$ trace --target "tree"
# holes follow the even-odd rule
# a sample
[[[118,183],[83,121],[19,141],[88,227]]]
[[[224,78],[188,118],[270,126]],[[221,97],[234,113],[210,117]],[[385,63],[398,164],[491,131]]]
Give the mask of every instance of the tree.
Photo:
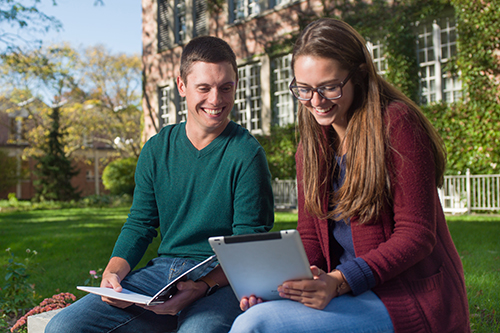
[[[138,157],[141,149],[142,115],[140,88],[141,88],[141,61],[139,57],[122,54],[112,54],[103,46],[88,47],[79,60],[77,69],[81,78],[79,85],[81,92],[85,91],[73,105],[74,111],[70,114],[72,126],[69,133],[77,140],[79,135],[82,140],[82,133],[86,136],[86,140],[92,140],[93,144],[112,147],[124,158],[131,156]],[[74,147],[86,147],[82,143]]]
[[[37,178],[34,183],[36,188],[36,199],[42,201],[46,200],[67,201],[79,198],[79,195],[71,184],[71,179],[79,173],[71,164],[71,162],[64,153],[64,134],[60,128],[60,105],[52,107],[52,112],[50,117],[52,121],[50,131],[45,141],[40,147],[43,154],[36,159],[38,163],[35,172]]]
[[[141,148],[141,124],[142,118],[140,88],[141,83],[140,60],[137,56],[130,56],[122,54],[114,55],[102,46],[88,48],[82,55],[68,46],[53,45],[48,47],[25,51],[17,50],[1,56],[0,79],[0,90],[14,106],[36,96],[38,101],[45,99],[45,104],[51,104],[56,99],[67,102],[60,110],[60,123],[66,135],[65,153],[68,157],[76,151],[105,146],[114,148],[121,157],[138,156]],[[21,107],[29,114],[33,127],[27,138],[32,148],[36,149],[45,135],[50,119],[51,108],[32,102]],[[14,107],[7,111],[18,112],[20,107]],[[36,154],[31,149],[29,155]]]

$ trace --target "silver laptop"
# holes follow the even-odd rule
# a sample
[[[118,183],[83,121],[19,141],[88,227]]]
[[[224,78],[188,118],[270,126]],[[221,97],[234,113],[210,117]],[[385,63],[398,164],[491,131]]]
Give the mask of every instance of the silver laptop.
[[[239,300],[244,296],[254,295],[265,300],[281,299],[276,288],[284,282],[290,280],[313,279],[310,267],[299,233],[295,230],[282,230],[284,231],[246,235],[210,237],[209,242],[232,288]]]

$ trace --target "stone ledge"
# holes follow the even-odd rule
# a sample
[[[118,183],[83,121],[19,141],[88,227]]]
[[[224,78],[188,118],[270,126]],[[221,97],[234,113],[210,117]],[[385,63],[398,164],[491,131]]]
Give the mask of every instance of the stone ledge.
[[[57,309],[51,311],[45,312],[38,314],[33,315],[28,317],[27,322],[27,332],[30,333],[44,333],[45,328],[49,321],[59,312],[64,309]]]

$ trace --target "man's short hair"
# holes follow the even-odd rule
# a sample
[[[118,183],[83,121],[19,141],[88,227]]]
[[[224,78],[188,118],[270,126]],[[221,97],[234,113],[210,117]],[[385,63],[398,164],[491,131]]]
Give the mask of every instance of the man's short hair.
[[[209,36],[201,36],[192,39],[184,48],[181,58],[180,73],[181,79],[187,84],[187,77],[191,70],[193,64],[198,61],[212,63],[228,62],[233,68],[238,80],[238,71],[236,61],[236,57],[233,51],[227,42],[217,37]]]

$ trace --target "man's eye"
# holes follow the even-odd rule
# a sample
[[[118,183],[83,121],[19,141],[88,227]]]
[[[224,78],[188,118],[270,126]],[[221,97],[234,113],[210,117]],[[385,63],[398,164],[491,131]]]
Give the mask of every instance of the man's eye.
[[[221,88],[221,91],[224,93],[228,93],[232,91],[232,87],[228,86],[229,87],[225,87]]]
[[[208,88],[199,88],[197,89],[201,92],[209,92],[210,89]]]

